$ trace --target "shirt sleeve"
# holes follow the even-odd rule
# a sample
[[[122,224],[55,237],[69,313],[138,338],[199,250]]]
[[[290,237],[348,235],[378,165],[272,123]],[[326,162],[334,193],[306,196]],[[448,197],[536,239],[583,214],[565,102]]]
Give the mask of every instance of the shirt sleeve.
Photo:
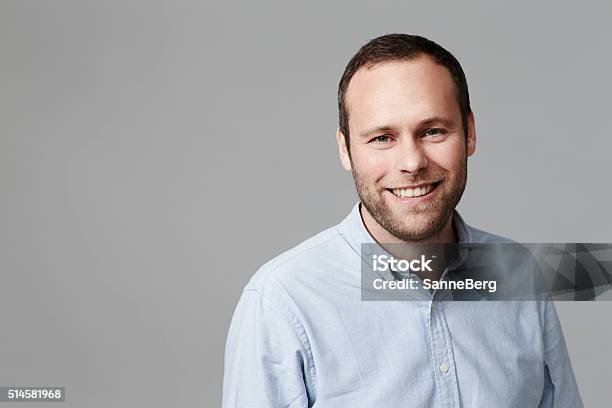
[[[577,384],[574,375],[559,319],[552,301],[547,300],[544,307],[545,321],[544,343],[545,363],[545,383],[543,396],[540,404],[540,408],[580,408],[584,406],[580,396]]]
[[[273,407],[301,408],[309,406],[307,387],[310,350],[305,344],[305,333],[295,316],[276,302],[266,299],[258,290],[248,289],[242,293],[231,322],[226,344],[223,389],[223,408],[237,408],[252,407],[256,408]]]

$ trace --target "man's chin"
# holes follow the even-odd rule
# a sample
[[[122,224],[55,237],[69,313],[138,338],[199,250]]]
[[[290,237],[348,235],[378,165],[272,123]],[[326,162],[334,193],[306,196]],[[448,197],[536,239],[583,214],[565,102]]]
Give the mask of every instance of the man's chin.
[[[393,218],[396,224],[407,230],[422,230],[427,229],[427,226],[434,225],[440,216],[441,215],[431,209],[425,210],[412,209],[398,214],[394,214]]]
[[[398,238],[406,240],[419,240],[428,238],[438,233],[444,223],[441,219],[443,215],[439,208],[416,208],[404,208],[393,211],[387,207],[386,220],[380,220],[381,225],[388,227],[389,232]]]

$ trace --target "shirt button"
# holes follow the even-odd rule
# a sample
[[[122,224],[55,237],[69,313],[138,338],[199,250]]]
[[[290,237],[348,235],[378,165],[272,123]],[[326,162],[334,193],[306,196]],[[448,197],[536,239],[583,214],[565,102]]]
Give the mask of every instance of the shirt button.
[[[447,373],[449,368],[447,364],[445,363],[441,363],[439,367],[439,370],[443,373]]]

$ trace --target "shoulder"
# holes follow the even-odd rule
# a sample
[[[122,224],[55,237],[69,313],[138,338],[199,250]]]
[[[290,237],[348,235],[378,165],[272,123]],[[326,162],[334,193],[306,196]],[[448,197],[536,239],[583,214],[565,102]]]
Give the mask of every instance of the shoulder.
[[[470,243],[516,243],[516,241],[506,237],[488,232],[471,226],[466,224],[466,229],[468,230],[469,234]]]
[[[469,244],[474,244],[488,248],[486,253],[490,255],[494,254],[499,263],[511,265],[518,268],[517,262],[521,264],[520,270],[530,271],[534,268],[535,262],[531,253],[525,245],[509,238],[466,225],[466,229],[468,230]]]
[[[503,236],[498,235],[465,225],[469,232],[470,244],[475,244],[479,248],[477,260],[482,263],[484,261],[496,266],[493,270],[502,289],[510,290],[501,295],[500,299],[505,297],[511,300],[529,299],[536,300],[541,300],[541,294],[545,293],[547,285],[539,265],[534,255],[527,245]]]
[[[244,290],[258,291],[262,296],[273,289],[279,283],[291,279],[291,275],[295,274],[321,264],[332,257],[339,249],[346,246],[337,225],[320,232],[304,241],[292,248],[280,254],[264,264],[258,269],[245,286]]]

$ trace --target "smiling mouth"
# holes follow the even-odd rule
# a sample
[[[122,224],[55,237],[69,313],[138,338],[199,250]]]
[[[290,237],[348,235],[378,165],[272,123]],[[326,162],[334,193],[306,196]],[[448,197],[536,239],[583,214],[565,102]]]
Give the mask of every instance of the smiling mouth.
[[[418,186],[412,187],[402,187],[398,188],[388,189],[387,190],[396,196],[400,198],[411,198],[424,196],[428,194],[436,188],[441,182],[435,182],[433,183],[423,184]]]

